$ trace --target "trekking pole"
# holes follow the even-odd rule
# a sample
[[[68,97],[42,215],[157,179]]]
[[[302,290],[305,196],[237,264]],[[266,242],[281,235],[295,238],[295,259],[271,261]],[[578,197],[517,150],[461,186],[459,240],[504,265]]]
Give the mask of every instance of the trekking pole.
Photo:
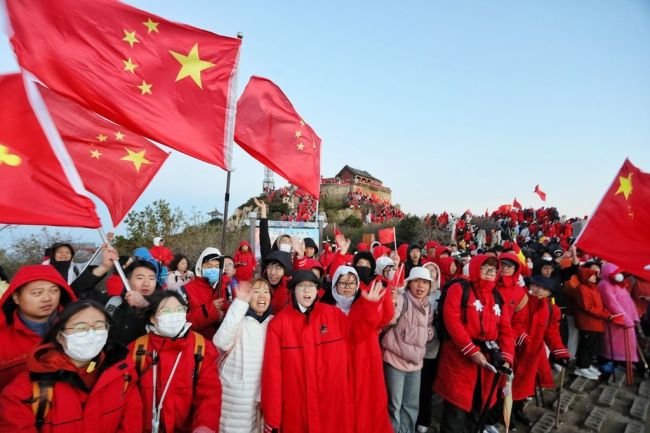
[[[614,358],[613,353],[613,340],[611,328],[611,324],[607,322],[606,327],[607,325],[607,331],[610,344],[610,361],[611,361],[614,368],[612,370],[612,377],[614,382],[616,382],[616,377],[615,373],[616,369],[613,358]]]
[[[560,409],[561,399],[564,381],[566,367],[564,366],[563,365],[560,375],[560,381],[558,390],[557,405],[555,417],[555,428],[557,429],[559,424],[560,414]]]
[[[488,397],[483,407],[476,426],[473,433],[479,433],[482,429],[484,423],[490,408],[490,403],[494,394],[500,378],[500,374],[511,374],[512,372],[510,369],[503,367],[497,370],[494,366],[490,366],[496,371],[494,374],[494,378],[492,382]]]
[[[541,385],[540,376],[538,375],[536,375],[537,388],[539,389],[540,398],[542,403],[542,408],[546,407],[545,406],[545,402],[544,400],[543,391]]]
[[[625,347],[626,365],[626,379],[627,385],[632,385],[634,377],[633,369],[632,365],[631,354],[630,339],[627,330],[627,328],[623,328],[624,334]]]

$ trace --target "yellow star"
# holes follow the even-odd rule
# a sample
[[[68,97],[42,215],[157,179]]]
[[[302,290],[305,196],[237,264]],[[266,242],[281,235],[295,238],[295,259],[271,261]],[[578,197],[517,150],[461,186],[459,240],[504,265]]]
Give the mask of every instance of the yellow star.
[[[190,51],[186,56],[170,50],[170,53],[182,66],[177,76],[175,81],[178,81],[186,77],[190,76],[197,86],[202,89],[201,75],[201,71],[211,68],[215,66],[215,64],[200,59],[198,49],[198,43],[195,43]]]
[[[100,158],[102,155],[102,153],[97,150],[92,150],[91,153],[91,158],[100,159]]]
[[[305,123],[302,119],[299,123],[300,126],[304,126],[305,124]]]
[[[631,173],[626,177],[619,176],[619,187],[615,194],[616,195],[620,194],[620,193],[624,194],[627,201],[632,192],[633,188],[632,181],[632,177],[633,173]]]
[[[138,43],[140,42],[136,37],[136,33],[135,31],[129,32],[125,29],[123,30],[125,35],[123,39],[121,40],[126,41],[133,49],[134,43]]]
[[[301,150],[301,152],[304,148],[305,147],[303,143],[301,142],[297,144],[298,151],[299,150]]]
[[[0,144],[0,167],[3,163],[7,165],[15,167],[20,165],[22,161],[21,157],[17,155],[9,153],[9,148],[5,146]]]
[[[143,22],[142,24],[147,27],[148,31],[148,33],[154,32],[159,33],[157,26],[160,24],[158,22],[154,22],[151,18],[148,18],[147,22]]]
[[[143,80],[142,84],[138,86],[137,86],[141,91],[141,95],[150,94],[152,94],[151,89],[151,88],[153,84],[147,83]]]
[[[298,131],[295,131],[295,138],[299,138],[303,135],[302,134],[300,130],[296,130]]]
[[[150,164],[152,163],[145,158],[145,149],[139,152],[135,152],[125,147],[126,152],[127,151],[128,155],[121,158],[121,160],[128,161],[132,162],[134,164],[136,171],[140,172],[139,171],[142,164]]]
[[[126,60],[123,60],[124,66],[124,71],[128,71],[134,74],[134,70],[138,67],[138,65],[133,63],[130,57]]]
[[[125,136],[122,132],[118,131],[115,134],[115,136],[116,140],[121,141],[123,141]]]
[[[107,136],[100,133],[97,137],[96,137],[99,142],[106,142],[108,138]]]

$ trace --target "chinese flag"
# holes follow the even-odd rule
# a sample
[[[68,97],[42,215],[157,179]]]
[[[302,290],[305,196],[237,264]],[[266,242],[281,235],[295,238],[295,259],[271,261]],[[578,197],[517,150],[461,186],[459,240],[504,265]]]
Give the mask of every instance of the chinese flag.
[[[113,0],[6,0],[12,31],[11,41],[21,66],[32,73],[51,89],[74,100],[87,108],[128,129],[203,161],[228,169],[230,162],[235,104],[234,81],[241,41],[173,22]]]
[[[521,204],[517,201],[516,196],[513,201],[512,207],[514,208],[521,209],[522,209],[522,208]]]
[[[118,225],[162,166],[168,155],[146,139],[125,128],[120,127],[85,109],[76,103],[42,86],[38,86],[40,91],[57,128],[77,168],[86,189],[100,198],[107,205],[114,226]]]
[[[301,117],[279,87],[268,79],[252,76],[237,104],[237,113],[235,131],[235,141],[254,158],[295,185],[300,187],[316,199],[320,196],[320,152],[321,140],[314,131]]]
[[[512,207],[508,204],[505,204],[498,207],[498,210],[503,213],[509,213]]]
[[[608,190],[581,233],[576,243],[578,247],[592,255],[601,257],[618,265],[628,272],[650,281],[650,212],[650,174],[641,171],[626,159]]]
[[[392,228],[387,228],[379,230],[378,233],[378,238],[380,243],[383,244],[393,244],[395,241],[395,231],[394,227],[390,227]]]
[[[536,185],[534,191],[540,198],[542,201],[546,201],[546,193],[541,190],[539,186],[540,185]]]
[[[92,201],[82,194],[83,187],[63,146],[60,145],[56,154],[32,108],[25,89],[23,78],[20,74],[0,75],[0,93],[2,97],[0,104],[0,176],[2,187],[0,198],[0,223],[13,224],[65,226],[76,227],[97,228],[101,226]],[[55,128],[51,125],[50,132],[56,133]],[[37,92],[36,88],[32,86],[31,91]]]

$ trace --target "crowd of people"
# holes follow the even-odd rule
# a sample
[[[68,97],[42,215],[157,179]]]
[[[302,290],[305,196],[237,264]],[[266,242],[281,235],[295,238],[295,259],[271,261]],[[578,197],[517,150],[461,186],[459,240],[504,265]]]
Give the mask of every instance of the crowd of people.
[[[366,223],[381,223],[393,220],[402,220],[406,215],[396,206],[391,204],[390,200],[385,200],[373,193],[368,193],[358,188],[348,193],[347,200],[348,207],[352,209],[363,209],[366,215]]]
[[[571,244],[573,234],[549,212],[540,221],[540,215],[492,215],[516,234],[497,243],[476,244],[474,237],[462,247],[459,240],[446,245],[433,241],[400,245],[396,252],[378,243],[355,246],[338,232],[334,244],[282,235],[271,244],[265,202],[254,200],[260,211],[260,261],[246,240],[229,257],[213,246],[206,247],[194,265],[180,252],[174,255],[159,237],[152,248],[139,248],[123,258],[109,242],[102,246],[100,265],[77,268],[72,245],[61,243],[50,247],[46,264],[21,266],[0,298],[0,433],[22,431],[73,432],[325,432],[427,432],[432,424],[432,401],[435,394],[442,399],[441,432],[495,432],[504,420],[502,387],[511,379],[514,424],[532,425],[523,408],[538,387],[555,388],[553,370],[575,365],[574,374],[595,381],[633,363],[642,370],[637,342],[647,332],[650,285],[615,265],[584,254]],[[123,276],[110,270],[123,265]]]

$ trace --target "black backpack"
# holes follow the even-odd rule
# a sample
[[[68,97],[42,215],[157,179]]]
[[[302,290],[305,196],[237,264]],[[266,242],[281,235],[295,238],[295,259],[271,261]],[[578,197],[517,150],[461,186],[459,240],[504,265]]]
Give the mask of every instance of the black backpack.
[[[454,284],[460,284],[462,288],[461,303],[461,317],[462,323],[467,323],[467,306],[469,299],[470,291],[473,290],[469,281],[459,278],[455,278],[446,283],[441,290],[441,295],[438,301],[436,313],[434,320],[434,325],[439,341],[442,342],[449,339],[449,334],[444,324],[443,313],[444,304],[449,288]],[[494,297],[495,303],[503,310],[504,301],[501,295],[495,287],[492,292]]]

